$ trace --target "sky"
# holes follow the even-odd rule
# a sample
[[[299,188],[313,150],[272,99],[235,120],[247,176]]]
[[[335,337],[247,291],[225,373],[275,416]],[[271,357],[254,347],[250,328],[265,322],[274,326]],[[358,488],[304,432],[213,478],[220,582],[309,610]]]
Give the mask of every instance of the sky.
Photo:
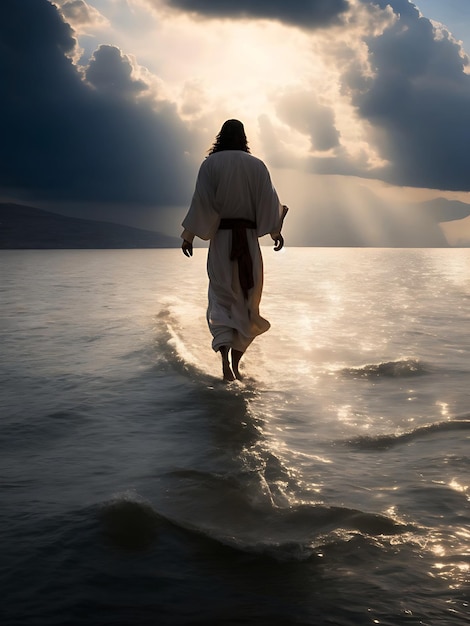
[[[198,168],[225,119],[236,118],[243,120],[252,152],[266,163],[282,202],[292,208],[284,230],[291,245],[442,245],[470,245],[470,187],[470,2],[464,0],[135,0],[2,0],[0,7],[0,137],[0,200],[25,203],[79,217],[109,220],[180,235],[180,223],[191,200]]]

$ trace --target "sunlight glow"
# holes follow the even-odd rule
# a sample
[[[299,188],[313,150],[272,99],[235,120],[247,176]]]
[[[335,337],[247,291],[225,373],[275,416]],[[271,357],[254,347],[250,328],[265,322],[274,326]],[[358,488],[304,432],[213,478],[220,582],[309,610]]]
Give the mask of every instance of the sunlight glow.
[[[452,489],[460,493],[462,493],[466,495],[468,501],[470,501],[470,494],[466,492],[470,491],[469,490],[469,487],[461,484],[454,478],[449,484],[448,486]]]
[[[347,172],[360,174],[387,165],[388,153],[380,148],[376,128],[360,115],[354,98],[378,70],[372,62],[368,38],[378,36],[400,19],[393,10],[357,0],[348,0],[347,26],[334,26],[325,30],[289,25],[273,19],[254,19],[197,17],[197,12],[174,10],[166,0],[90,0],[86,16],[81,2],[82,12],[73,16],[70,2],[55,0],[58,4],[69,6],[64,10],[75,29],[83,55],[80,61],[83,72],[99,43],[116,46],[133,67],[133,79],[142,79],[149,86],[139,97],[158,106],[164,101],[187,128],[197,133],[190,159],[206,149],[225,118],[238,117],[244,121],[253,153],[265,160],[268,166],[287,169],[286,178],[301,174],[304,182],[284,197],[297,209],[306,189],[311,197],[302,204],[312,204],[312,190],[317,183],[311,174],[320,172],[327,180],[325,185],[330,203],[338,202],[349,208],[346,218],[351,221],[350,228],[361,235],[366,245],[371,241],[386,241],[393,229],[384,226],[374,209],[374,201],[348,187],[339,192],[338,181]],[[469,202],[470,192],[452,192],[395,187],[376,180],[363,179],[363,184],[389,200],[391,205],[405,201],[441,197]],[[452,245],[470,241],[470,223],[469,219],[443,223],[441,229]],[[404,210],[399,216],[405,233],[420,227],[412,222],[413,211]],[[448,37],[438,26],[434,37]],[[328,173],[340,173],[335,179],[329,178]]]
[[[344,405],[338,407],[337,412],[338,419],[342,422],[351,426],[357,426],[356,415],[353,413],[351,405]]]
[[[440,408],[441,416],[446,419],[449,419],[450,415],[449,408],[449,404],[445,402],[438,401],[437,400],[436,405]]]
[[[377,34],[394,20],[393,12],[372,9],[355,0],[351,0],[350,26],[346,29],[339,28],[327,32],[306,30],[276,21],[260,19],[199,19],[194,15],[173,10],[166,3],[155,0],[128,0],[119,4],[120,12],[109,3],[97,4],[113,24],[109,28],[110,40],[127,54],[130,49],[158,95],[175,103],[182,118],[187,122],[196,121],[211,133],[223,118],[237,117],[243,120],[248,130],[252,149],[264,159],[261,137],[254,132],[262,115],[269,119],[274,136],[286,161],[313,156],[357,159],[367,168],[385,164],[368,140],[371,131],[366,122],[358,117],[348,95],[341,86],[343,73],[354,67],[366,76],[371,73],[367,47],[362,40],[366,32]],[[331,111],[334,128],[338,131],[340,144],[334,150],[314,152],[308,127],[298,128],[294,119],[286,120],[281,112],[281,101],[288,94],[297,94],[304,101]]]
[[[198,85],[198,115],[218,110],[221,117],[229,115],[241,118],[254,125],[260,113],[272,112],[271,100],[283,84],[304,84],[307,79],[325,80],[327,71],[312,53],[309,37],[300,30],[269,21],[197,20],[187,15],[170,12],[165,13],[165,20],[155,16],[154,29],[140,40],[139,58],[163,79],[172,98],[182,105],[182,100],[188,97],[186,85]]]
[[[465,557],[470,554],[469,539],[470,541],[470,534],[465,528],[459,528],[453,536],[447,537],[441,533],[430,533],[424,542],[417,537],[412,538],[421,545],[421,549],[428,550],[440,559],[433,563],[432,568],[431,575],[436,576],[446,581],[451,589],[458,589],[468,582],[468,575],[470,571],[470,565],[466,561]]]
[[[433,553],[437,556],[441,556],[441,557],[446,555],[446,551],[444,547],[440,544],[437,544],[432,547],[432,549]]]

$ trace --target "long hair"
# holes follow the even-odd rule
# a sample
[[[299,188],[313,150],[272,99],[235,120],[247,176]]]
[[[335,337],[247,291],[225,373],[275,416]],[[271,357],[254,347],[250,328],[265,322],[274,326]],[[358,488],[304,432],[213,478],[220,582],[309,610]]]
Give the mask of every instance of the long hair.
[[[209,151],[209,155],[226,150],[241,150],[250,153],[247,138],[245,134],[243,123],[235,119],[232,119],[225,121],[214,143]]]

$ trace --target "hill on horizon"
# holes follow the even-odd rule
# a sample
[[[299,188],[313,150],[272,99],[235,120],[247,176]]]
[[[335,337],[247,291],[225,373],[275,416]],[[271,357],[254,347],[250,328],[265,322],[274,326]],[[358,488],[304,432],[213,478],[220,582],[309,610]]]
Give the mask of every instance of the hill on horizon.
[[[59,214],[29,206],[10,203],[0,203],[0,249],[110,249],[143,248],[174,248],[180,246],[180,240],[176,237],[167,236],[158,232],[127,226],[119,224],[65,216]]]

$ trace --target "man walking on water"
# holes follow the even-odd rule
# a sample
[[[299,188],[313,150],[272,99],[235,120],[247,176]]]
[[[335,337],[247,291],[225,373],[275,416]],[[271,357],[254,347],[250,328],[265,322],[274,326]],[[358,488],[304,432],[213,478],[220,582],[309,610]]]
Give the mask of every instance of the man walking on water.
[[[281,204],[265,164],[250,153],[243,125],[240,121],[231,119],[224,123],[199,171],[195,190],[189,210],[183,222],[182,249],[186,256],[192,256],[194,236],[210,241],[207,264],[209,283],[207,319],[210,331],[213,337],[212,348],[221,353],[224,380],[229,381],[240,379],[239,364],[244,353],[255,337],[268,330],[270,323],[260,315],[259,310],[263,284],[263,263],[258,238],[270,234],[275,243],[274,250],[280,251],[285,243],[280,231],[288,208]]]

